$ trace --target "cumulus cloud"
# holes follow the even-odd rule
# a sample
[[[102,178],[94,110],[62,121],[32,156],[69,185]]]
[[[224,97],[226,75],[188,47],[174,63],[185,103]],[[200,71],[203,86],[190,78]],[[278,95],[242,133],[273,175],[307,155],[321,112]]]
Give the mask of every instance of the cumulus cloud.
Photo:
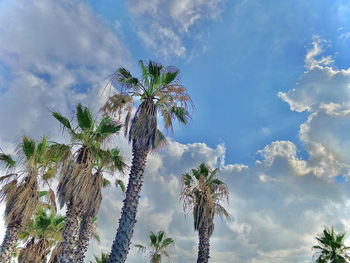
[[[140,0],[129,0],[128,3],[129,10],[133,13],[139,25],[137,31],[140,38],[144,41],[145,45],[159,52],[163,56],[167,57],[173,55],[180,57],[185,57],[188,53],[188,49],[184,42],[191,37],[193,39],[200,38],[200,34],[194,32],[193,27],[204,21],[217,19],[221,12],[225,0],[200,0],[190,1],[188,0],[174,1],[154,0],[145,2]]]
[[[2,140],[13,141],[25,132],[36,136],[53,131],[52,118],[49,117],[49,109],[55,109],[65,113],[69,113],[75,103],[82,100],[98,109],[98,102],[105,100],[101,96],[101,89],[115,68],[121,65],[128,65],[129,52],[107,26],[95,16],[86,4],[75,1],[49,1],[35,0],[25,4],[21,1],[7,1],[3,3],[0,12],[0,30],[1,34],[0,53],[0,65],[7,70],[2,75],[7,81],[1,81],[0,108],[1,113],[0,122],[7,125],[1,125],[0,130]]]
[[[300,130],[299,137],[303,143],[309,155],[309,164],[308,171],[320,177],[331,178],[339,175],[350,176],[349,142],[347,132],[350,127],[350,120],[349,116],[350,108],[350,69],[338,69],[332,66],[333,60],[331,56],[323,56],[327,42],[319,37],[313,37],[312,48],[307,51],[305,62],[305,66],[307,70],[298,80],[294,88],[286,92],[279,92],[278,96],[288,103],[291,110],[299,112],[305,111],[309,112],[308,120],[300,126]]]

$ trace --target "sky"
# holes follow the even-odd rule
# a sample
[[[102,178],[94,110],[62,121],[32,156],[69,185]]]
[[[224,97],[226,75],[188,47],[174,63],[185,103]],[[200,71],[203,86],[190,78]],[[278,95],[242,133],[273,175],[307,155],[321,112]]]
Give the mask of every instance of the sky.
[[[140,73],[138,61],[151,59],[166,65],[174,65],[181,70],[181,83],[188,89],[195,106],[190,124],[186,127],[175,125],[173,133],[167,133],[169,143],[167,147],[151,154],[148,158],[133,242],[146,244],[149,232],[163,230],[176,241],[171,251],[171,262],[187,263],[196,260],[198,235],[193,231],[191,214],[185,216],[179,198],[181,175],[203,162],[220,169],[220,178],[227,183],[231,200],[226,207],[231,216],[230,220],[215,219],[215,230],[211,240],[211,262],[266,263],[311,263],[316,236],[326,226],[334,226],[337,232],[350,232],[350,135],[350,5],[349,1],[303,0],[266,1],[250,0],[148,0],[104,1],[80,0],[0,0],[0,144],[3,151],[12,153],[24,134],[38,139],[46,133],[55,141],[68,140],[60,132],[59,126],[50,115],[51,108],[71,117],[75,103],[81,102],[91,107],[96,114],[108,96],[103,88],[113,72],[120,66],[127,68],[138,77]],[[119,189],[105,189],[98,221],[101,242],[91,241],[87,256],[89,260],[102,251],[109,252],[118,223],[123,196]],[[116,141],[127,161],[131,162],[131,148],[121,135]],[[127,262],[134,263],[145,262],[145,257],[132,247]],[[0,219],[0,241],[5,231],[4,221]],[[121,179],[127,182],[127,175]]]

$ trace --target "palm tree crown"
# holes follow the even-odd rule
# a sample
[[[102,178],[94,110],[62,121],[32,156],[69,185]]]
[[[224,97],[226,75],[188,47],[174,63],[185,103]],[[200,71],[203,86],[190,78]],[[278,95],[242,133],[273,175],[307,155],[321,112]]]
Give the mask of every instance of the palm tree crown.
[[[317,251],[314,256],[316,259],[316,263],[345,263],[349,262],[350,258],[348,251],[350,247],[346,247],[344,244],[345,233],[335,234],[333,226],[331,229],[325,228],[319,236],[315,237],[319,244],[312,247]]]
[[[185,87],[179,84],[179,70],[175,67],[163,67],[161,64],[151,61],[145,66],[144,62],[140,61],[142,75],[140,79],[132,76],[130,72],[124,68],[119,68],[115,73],[112,79],[117,81],[122,87],[121,92],[110,97],[102,109],[107,114],[117,114],[119,119],[122,112],[126,110],[125,125],[125,132],[129,134],[129,141],[132,142],[134,147],[139,148],[147,148],[155,149],[165,138],[157,127],[157,111],[159,111],[164,121],[164,125],[166,129],[172,128],[173,120],[176,119],[181,123],[186,124],[189,118],[188,106],[193,104],[187,92]],[[140,103],[132,119],[130,129],[128,125],[131,115],[132,106],[134,103],[134,99],[138,99]]]
[[[88,197],[89,194],[99,192],[95,190],[102,187],[103,182],[103,178],[95,175],[99,175],[103,167],[105,167],[112,172],[116,170],[122,171],[125,166],[117,148],[109,150],[103,149],[103,145],[111,136],[116,134],[120,130],[121,125],[113,121],[108,117],[103,118],[98,124],[94,119],[91,112],[88,108],[78,104],[76,108],[76,120],[77,124],[73,125],[71,121],[57,112],[53,112],[53,116],[62,124],[63,128],[67,130],[71,138],[71,148],[78,147],[78,149],[72,156],[69,152],[66,157],[65,162],[61,174],[60,182],[58,188],[58,192],[61,208],[65,203],[78,206],[83,210],[91,210],[93,218],[96,215],[101,201],[101,197],[95,198]],[[92,173],[95,167],[98,173]],[[92,205],[91,201],[95,201]]]
[[[24,230],[20,233],[19,238],[25,242],[25,246],[20,250],[18,260],[19,258],[19,262],[27,262],[40,263],[46,260],[47,255],[50,253],[51,248],[59,244],[62,240],[62,236],[64,228],[64,224],[65,216],[56,215],[52,210],[49,214],[42,209],[39,209],[33,220],[29,223]]]
[[[17,168],[22,169],[4,176],[0,177],[0,183],[5,181],[5,183],[0,192],[0,198],[6,202],[5,216],[7,224],[14,222],[18,222],[24,226],[29,222],[38,204],[39,198],[38,180],[41,179],[50,186],[48,180],[54,177],[58,168],[59,162],[67,150],[68,148],[49,142],[47,136],[43,136],[41,141],[38,143],[34,140],[26,136],[24,136],[20,145],[18,146],[17,151],[20,160],[16,162],[10,155],[0,154],[0,160],[3,166],[8,169],[13,169]],[[50,187],[49,195],[52,197],[52,204],[54,204],[54,193]]]
[[[149,236],[150,240],[150,248],[151,250],[149,254],[150,255],[151,263],[160,263],[162,259],[162,255],[166,256],[167,258],[171,258],[170,257],[167,250],[170,246],[174,244],[174,240],[173,239],[169,237],[165,237],[165,232],[163,231],[159,231],[156,235],[155,233],[151,231]],[[143,252],[147,249],[146,246],[140,245],[142,244],[138,244],[134,246],[138,248],[142,252]]]
[[[1,246],[0,257],[0,261],[4,262],[10,262],[12,254],[15,248],[20,230],[28,224],[37,208],[40,204],[39,199],[39,180],[42,179],[50,188],[48,192],[50,204],[55,205],[55,195],[49,184],[49,180],[55,176],[59,163],[64,154],[67,150],[67,147],[48,142],[48,136],[44,136],[41,141],[37,143],[36,141],[28,137],[24,136],[21,144],[17,147],[17,152],[20,157],[18,163],[9,155],[2,153],[0,155],[0,161],[3,167],[7,169],[12,169],[12,172],[7,175],[0,177],[0,183],[4,183],[0,191],[0,201],[6,201],[5,216],[7,228],[5,237]]]
[[[196,169],[192,169],[191,173],[185,173],[182,177],[182,186],[183,186],[180,198],[184,203],[184,210],[193,213],[194,221],[194,229],[198,231],[203,224],[208,224],[209,232],[209,236],[211,235],[214,229],[213,219],[215,214],[222,216],[229,217],[227,212],[220,202],[224,200],[228,201],[228,190],[226,184],[216,177],[218,169],[211,170],[208,166],[202,163],[196,171]]]

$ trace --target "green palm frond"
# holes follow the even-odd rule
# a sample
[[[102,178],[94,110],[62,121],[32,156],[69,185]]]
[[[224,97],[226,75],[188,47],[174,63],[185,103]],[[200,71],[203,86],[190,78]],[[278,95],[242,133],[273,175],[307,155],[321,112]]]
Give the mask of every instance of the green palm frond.
[[[23,152],[27,160],[29,160],[34,155],[36,148],[36,144],[35,140],[32,139],[26,136],[23,136],[23,138],[21,146]]]
[[[105,138],[106,138],[112,134],[114,134],[120,131],[121,127],[121,125],[116,123],[117,122],[112,121],[109,117],[105,117],[100,123],[97,128],[96,131],[96,133],[104,139]]]
[[[103,179],[103,187],[106,188],[104,187],[108,187],[112,184],[111,183],[108,179],[104,178]]]
[[[126,189],[125,185],[123,181],[119,179],[116,179],[116,185],[118,188],[118,185],[125,194]]]
[[[80,102],[76,107],[76,113],[78,124],[81,129],[85,131],[88,130],[92,130],[94,126],[94,119],[91,112],[88,107],[84,107]]]
[[[48,146],[48,136],[43,136],[41,141],[37,144],[36,149],[36,162],[38,162],[38,164],[43,157],[47,150]]]
[[[65,117],[60,113],[56,111],[53,111],[52,114],[53,117],[60,122],[63,127],[64,128],[69,130],[69,132],[74,133],[74,131],[71,125],[71,122]]]
[[[178,121],[183,124],[187,124],[190,119],[190,115],[188,111],[185,108],[181,107],[173,107],[172,106],[171,111],[175,116]]]
[[[15,167],[16,165],[16,161],[10,156],[12,155],[6,155],[8,154],[1,153],[0,156],[0,167],[2,167],[6,169],[10,169]]]
[[[139,83],[138,79],[133,77],[129,71],[124,68],[119,68],[117,71],[116,78],[118,82],[128,89],[133,88]]]

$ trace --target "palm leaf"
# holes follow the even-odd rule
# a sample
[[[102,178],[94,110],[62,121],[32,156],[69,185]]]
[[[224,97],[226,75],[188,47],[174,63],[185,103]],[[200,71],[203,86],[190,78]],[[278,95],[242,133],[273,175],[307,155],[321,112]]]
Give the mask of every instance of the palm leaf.
[[[34,155],[36,146],[36,142],[32,139],[26,136],[23,136],[22,145],[22,150],[25,155],[27,160],[28,160]]]
[[[94,126],[94,120],[92,115],[91,112],[88,107],[84,107],[80,102],[76,107],[76,113],[78,124],[81,129],[85,131],[88,130],[92,130]]]
[[[108,117],[105,117],[100,123],[97,128],[96,131],[97,135],[98,133],[103,139],[108,137],[108,136],[118,132],[121,128],[121,125],[120,125],[113,121]]]
[[[116,179],[116,185],[118,188],[118,185],[125,194],[125,192],[126,188],[124,182],[122,180],[118,179]]]
[[[58,112],[57,111],[53,111],[52,114],[52,116],[60,122],[63,126],[63,127],[67,129],[71,132],[73,132],[73,131],[70,121]]]
[[[7,155],[3,153],[1,153],[0,156],[0,165],[6,169],[14,168],[16,164],[16,163],[12,158],[10,155]]]

